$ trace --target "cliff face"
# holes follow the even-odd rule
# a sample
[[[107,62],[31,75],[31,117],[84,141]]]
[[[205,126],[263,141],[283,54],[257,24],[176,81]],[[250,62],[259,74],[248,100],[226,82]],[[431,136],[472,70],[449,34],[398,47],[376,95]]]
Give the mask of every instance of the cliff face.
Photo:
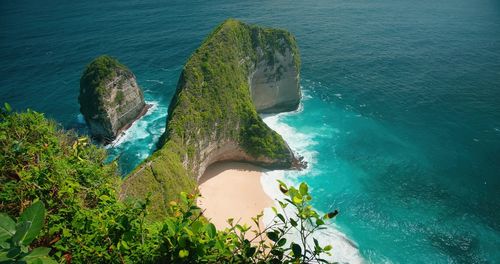
[[[90,130],[93,137],[99,141],[105,143],[110,143],[124,129],[125,129],[142,114],[146,111],[146,107],[142,91],[138,86],[134,75],[131,71],[114,59],[108,56],[100,56],[94,60],[88,65],[83,74],[80,81],[80,93],[79,97],[80,109]]]
[[[299,82],[300,64],[296,64],[295,60],[298,56],[296,44],[292,39],[283,38],[278,41],[278,47],[264,46],[256,46],[257,60],[249,75],[249,79],[252,98],[257,111],[263,113],[268,113],[290,111],[297,109],[300,102],[301,95]]]
[[[122,196],[134,196],[143,197],[148,192],[153,193],[154,199],[168,201],[175,198],[178,190],[192,187],[211,163],[225,160],[250,162],[267,168],[290,169],[296,161],[292,152],[281,136],[267,126],[257,114],[257,110],[265,112],[296,109],[300,99],[300,91],[298,85],[300,62],[297,46],[292,35],[285,30],[269,29],[248,25],[236,20],[227,20],[216,28],[187,61],[179,79],[176,93],[169,107],[166,130],[162,140],[163,146],[127,177],[122,188]],[[156,208],[161,215],[162,209]]]

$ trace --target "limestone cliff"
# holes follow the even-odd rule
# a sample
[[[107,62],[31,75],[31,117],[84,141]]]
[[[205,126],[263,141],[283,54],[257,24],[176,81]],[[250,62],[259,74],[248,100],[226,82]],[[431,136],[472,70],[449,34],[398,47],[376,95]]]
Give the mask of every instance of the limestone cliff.
[[[260,43],[255,47],[257,59],[251,68],[249,74],[249,80],[252,99],[257,111],[263,113],[272,113],[296,110],[300,102],[301,97],[300,84],[300,64],[296,60],[299,58],[298,49],[293,38],[282,37],[272,47],[268,42]],[[259,35],[270,35],[265,30],[259,33]]]
[[[179,79],[176,93],[169,106],[166,130],[162,140],[162,147],[129,175],[122,187],[122,197],[128,196],[143,197],[147,192],[152,193],[152,199],[166,202],[175,198],[179,190],[188,190],[196,185],[196,182],[210,164],[221,160],[243,161],[269,168],[290,169],[297,163],[294,155],[282,137],[267,126],[257,114],[257,110],[265,112],[281,110],[294,110],[298,105],[301,96],[298,84],[300,65],[300,59],[294,37],[287,31],[248,25],[236,20],[230,19],[218,26],[191,56],[186,63]],[[161,214],[163,209],[157,206],[157,213]]]
[[[86,68],[80,80],[80,93],[79,98],[80,110],[83,115],[93,137],[97,140],[104,143],[108,143],[115,139],[117,135],[139,117],[147,110],[142,91],[137,84],[135,76],[128,68],[121,64],[115,59],[105,55],[97,58],[90,63]]]

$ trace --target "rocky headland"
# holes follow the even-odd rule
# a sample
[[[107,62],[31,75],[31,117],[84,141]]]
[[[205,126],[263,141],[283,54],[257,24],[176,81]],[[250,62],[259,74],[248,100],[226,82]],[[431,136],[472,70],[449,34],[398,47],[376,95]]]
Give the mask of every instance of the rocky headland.
[[[126,179],[122,186],[121,197],[134,197],[143,198],[150,193],[150,200],[159,201],[153,205],[157,216],[165,213],[165,203],[175,198],[180,191],[192,191],[196,186],[198,180],[208,166],[219,161],[241,161],[272,169],[292,169],[301,164],[281,136],[267,126],[257,113],[264,113],[295,110],[299,104],[301,96],[299,84],[300,60],[297,44],[293,36],[285,30],[264,28],[247,24],[230,18],[218,26],[203,42],[187,61],[179,79],[176,92],[169,106],[166,129],[157,151],[134,170]]]
[[[99,142],[107,144],[114,140],[122,131],[126,129],[136,120],[146,113],[149,106],[145,104],[143,93],[137,83],[135,75],[125,66],[110,56],[103,55],[93,60],[86,68],[80,80],[80,94],[79,96],[80,110],[90,130],[92,137]]]

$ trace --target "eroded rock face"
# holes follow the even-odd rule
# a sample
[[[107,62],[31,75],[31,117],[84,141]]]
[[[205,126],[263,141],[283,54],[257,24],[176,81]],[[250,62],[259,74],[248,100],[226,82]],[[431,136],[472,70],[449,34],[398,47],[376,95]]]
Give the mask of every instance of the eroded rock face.
[[[119,133],[130,126],[133,122],[147,111],[142,90],[138,87],[134,74],[127,68],[116,60],[108,56],[100,56],[89,64],[83,74],[80,81],[80,93],[79,97],[80,109],[90,130],[92,137],[103,143],[108,143],[115,139]]]
[[[257,111],[261,113],[272,113],[290,111],[296,110],[299,105],[301,97],[299,67],[295,62],[294,56],[299,56],[293,53],[289,45],[296,45],[293,43],[285,43],[285,41],[280,41],[283,48],[282,50],[275,48],[268,52],[271,54],[266,57],[261,47],[257,47],[258,61],[249,76],[252,99]],[[272,49],[269,47],[264,47],[264,49]]]

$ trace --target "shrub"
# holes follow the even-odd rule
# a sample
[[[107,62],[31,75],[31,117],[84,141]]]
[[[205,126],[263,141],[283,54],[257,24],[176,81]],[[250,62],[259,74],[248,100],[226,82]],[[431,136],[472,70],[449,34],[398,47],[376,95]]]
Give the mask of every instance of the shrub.
[[[42,202],[36,201],[28,208],[23,212],[16,223],[8,216],[6,214],[0,213],[0,263],[42,263],[47,264],[58,263],[48,256],[51,248],[42,247],[34,248],[30,251],[29,247],[32,242],[39,234],[43,225],[45,214],[45,208]]]
[[[18,225],[14,228],[13,220],[4,214],[0,214],[0,257],[9,257],[11,262],[16,261],[34,263],[35,256],[45,263],[50,263],[49,255],[60,263],[294,263],[325,262],[320,255],[330,250],[330,246],[322,247],[316,242],[312,249],[307,242],[312,233],[324,227],[327,216],[321,217],[309,204],[311,198],[306,184],[301,184],[299,189],[279,183],[286,196],[286,200],[280,203],[281,210],[288,206],[295,208],[291,215],[274,208],[276,214],[270,226],[262,227],[258,221],[263,215],[255,216],[257,231],[230,221],[230,229],[216,230],[215,226],[203,217],[203,213],[196,204],[197,196],[182,192],[177,200],[164,205],[169,213],[162,218],[154,221],[149,218],[151,204],[164,202],[160,200],[120,200],[117,188],[121,183],[113,164],[104,164],[105,152],[101,148],[89,143],[88,139],[60,129],[55,123],[48,120],[42,114],[29,110],[24,113],[11,113],[7,104],[0,113],[0,211],[18,218]],[[300,241],[287,241],[286,234],[294,230],[299,234]],[[32,227],[27,229],[25,236],[20,237],[30,218]]]

